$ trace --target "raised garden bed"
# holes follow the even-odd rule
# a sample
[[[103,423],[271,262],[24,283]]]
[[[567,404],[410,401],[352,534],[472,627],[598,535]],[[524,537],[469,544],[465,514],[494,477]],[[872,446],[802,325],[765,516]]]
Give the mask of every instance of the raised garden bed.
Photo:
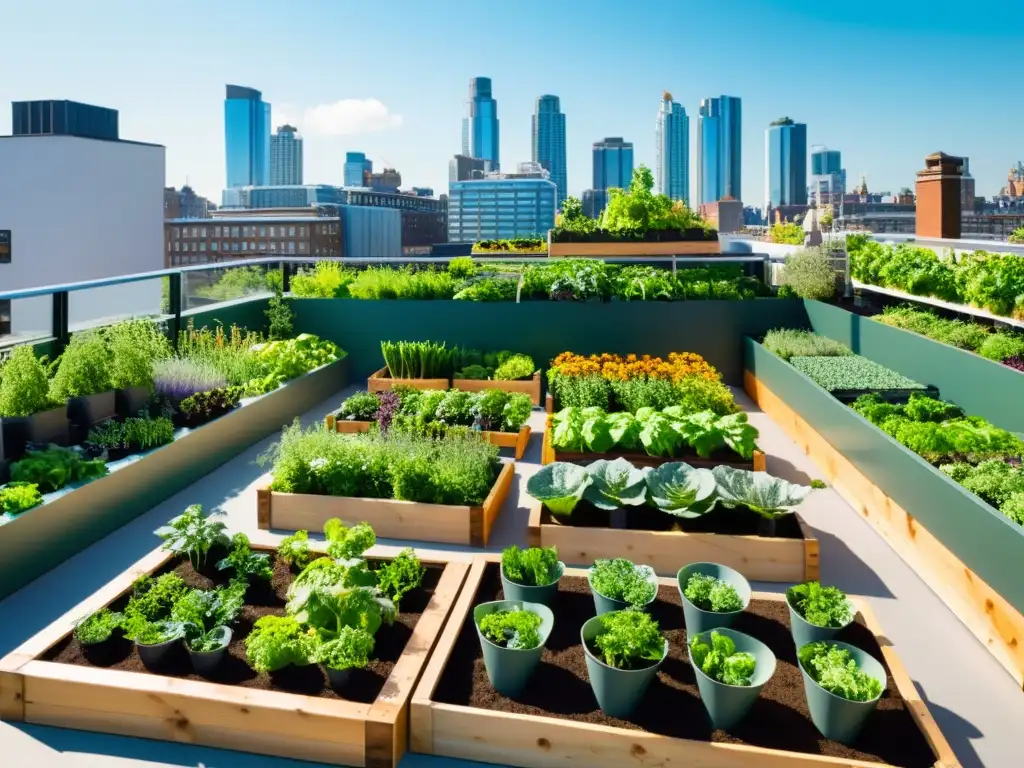
[[[678,240],[654,242],[638,241],[592,242],[550,242],[548,256],[553,257],[633,257],[666,256],[690,254],[721,254],[721,245],[717,238],[713,240]]]
[[[760,520],[754,513],[731,510],[692,520],[677,519],[653,509],[637,507],[610,513],[580,506],[580,512],[589,513],[589,524],[573,525],[573,516],[561,520],[537,500],[531,498],[527,537],[530,547],[557,547],[561,560],[571,564],[590,564],[596,560],[623,557],[652,566],[658,574],[670,575],[691,562],[708,561],[726,565],[741,571],[752,581],[799,582],[818,579],[819,570],[819,544],[812,530],[798,514],[788,515],[778,521],[775,536],[757,536]]]
[[[398,385],[424,390],[443,390],[449,388],[449,378],[431,378],[417,379],[391,378],[387,367],[385,366],[372,374],[367,380],[367,391],[372,392],[388,391]]]
[[[629,720],[612,719],[599,710],[590,687],[580,640],[580,626],[595,613],[585,571],[569,569],[551,606],[556,618],[541,661],[523,694],[514,701],[495,692],[488,682],[472,617],[473,605],[503,597],[495,557],[480,556],[474,561],[464,588],[413,697],[411,707],[411,749],[416,752],[534,768],[577,763],[592,768],[618,768],[623,765],[798,766],[886,766],[950,768],[959,764],[865,601],[853,599],[859,616],[838,638],[866,650],[887,668],[887,685],[878,706],[852,748],[823,738],[809,719],[801,673],[797,665],[785,599],[781,595],[758,593],[734,627],[767,643],[778,659],[775,673],[742,723],[728,731],[710,729],[688,659],[682,609],[675,580],[661,579],[658,597],[649,609],[669,641],[669,655],[638,709]]]
[[[538,370],[530,379],[522,380],[501,380],[469,379],[453,378],[452,387],[460,390],[476,392],[491,389],[498,389],[508,392],[522,393],[530,396],[535,406],[539,406],[541,402],[541,376]]]
[[[499,447],[513,449],[516,461],[522,459],[528,444],[532,429],[528,426],[524,426],[517,432],[504,432],[484,431],[480,433],[486,441]],[[337,418],[337,414],[331,414],[324,418],[328,430],[335,429],[338,433],[351,434],[366,433],[375,422],[365,421],[354,421]]]
[[[379,537],[475,546],[486,546],[491,531],[510,489],[514,476],[514,463],[504,463],[486,499],[480,506],[429,504],[389,499],[341,497],[307,494],[280,493],[271,490],[268,484],[258,489],[257,523],[260,529],[303,530],[322,532],[327,519],[338,518],[348,521],[365,521],[371,525]]]
[[[347,689],[348,700],[331,690],[320,667],[290,667],[272,674],[257,674],[248,665],[243,641],[257,617],[284,614],[284,593],[294,577],[285,563],[275,560],[274,578],[263,596],[247,597],[227,659],[209,681],[193,673],[187,657],[169,661],[162,675],[149,672],[141,663],[135,650],[107,659],[108,666],[93,666],[72,634],[75,620],[106,606],[121,607],[137,576],[174,570],[191,586],[207,588],[213,583],[183,560],[157,549],[0,661],[0,717],[7,722],[23,722],[194,744],[350,766],[396,766],[406,750],[408,701],[469,569],[464,563],[425,560],[427,570],[422,587],[404,598],[397,621],[378,630],[373,662]]]

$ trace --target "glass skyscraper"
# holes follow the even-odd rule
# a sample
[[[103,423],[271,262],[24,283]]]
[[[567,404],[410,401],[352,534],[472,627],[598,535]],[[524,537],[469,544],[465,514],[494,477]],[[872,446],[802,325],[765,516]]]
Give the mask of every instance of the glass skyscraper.
[[[558,96],[544,95],[537,98],[535,112],[532,118],[532,161],[538,163],[549,171],[551,180],[557,186],[557,201],[559,209],[567,194],[565,115],[560,110],[560,102]]]
[[[836,150],[830,150],[823,146],[817,145],[811,150],[811,172],[809,188],[809,195],[819,207],[831,205],[835,211],[841,209],[842,199],[846,189],[846,172],[842,167],[841,152]]]
[[[271,155],[270,160],[270,185],[303,185],[303,140],[295,127],[289,125],[279,126],[270,140]]]
[[[365,154],[361,152],[347,152],[344,167],[344,186],[349,187],[359,187],[368,186],[363,173],[372,173],[373,168],[372,161],[366,158]]]
[[[626,142],[620,137],[608,137],[592,145],[593,157],[593,189],[585,191],[583,196],[584,212],[595,219],[599,216],[607,204],[608,198],[607,190],[611,188],[628,188],[632,177],[633,167],[633,146],[631,142]]]
[[[728,195],[741,201],[741,141],[742,119],[741,101],[738,97],[724,96],[702,100],[697,121],[697,151],[699,155],[696,170],[696,193],[699,204],[717,202]]]
[[[811,173],[816,176],[820,175],[839,174],[843,171],[840,151],[823,148],[819,148],[814,150],[811,154]]]
[[[797,123],[787,117],[773,121],[767,129],[765,154],[766,160],[765,178],[766,182],[766,202],[769,207],[788,205],[801,205],[807,203],[807,137],[805,124]]]
[[[250,88],[227,84],[225,104],[225,132],[227,188],[246,186],[264,186],[269,184],[271,104],[262,101],[262,92]]]
[[[491,169],[495,170],[499,168],[499,122],[497,114],[497,102],[492,96],[492,84],[490,78],[478,77],[470,80],[469,100],[467,104],[467,117],[463,120],[462,154],[489,161]]]
[[[655,191],[671,198],[689,203],[689,122],[684,107],[672,100],[672,94],[666,91],[663,96],[656,123]]]
[[[546,178],[497,178],[479,180],[459,181],[449,184],[448,217],[448,242],[474,242],[486,239],[503,239],[533,235],[545,236],[555,223],[556,201],[556,185]]]

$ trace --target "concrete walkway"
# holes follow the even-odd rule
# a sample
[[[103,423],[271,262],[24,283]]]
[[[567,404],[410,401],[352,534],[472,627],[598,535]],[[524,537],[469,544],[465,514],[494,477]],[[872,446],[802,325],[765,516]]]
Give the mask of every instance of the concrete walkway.
[[[963,766],[1000,768],[1021,765],[1019,727],[1024,721],[1024,695],[1002,668],[874,531],[831,490],[816,491],[802,507],[803,517],[816,529],[821,545],[821,580],[868,597],[879,620]],[[263,471],[254,460],[275,441],[272,437],[245,452],[210,475],[0,603],[0,655],[4,655],[139,559],[158,543],[151,531],[191,503],[224,510],[230,530],[247,532],[255,541],[268,542],[279,537],[256,530],[256,488]],[[197,768],[289,768],[314,764],[192,746],[29,725],[0,723],[0,766],[12,768],[153,768],[165,766],[193,766]],[[531,422],[535,432],[525,461],[517,464],[517,479],[494,530],[491,550],[524,543],[527,518],[525,482],[538,466],[543,416],[536,411]],[[819,475],[813,463],[765,416],[741,395],[737,396],[761,432],[760,445],[768,455],[768,472],[803,483]],[[400,768],[452,768],[477,764],[408,754]],[[304,421],[311,424],[336,407],[341,395],[305,414]],[[386,554],[409,542],[383,542],[375,552]],[[784,585],[758,584],[754,587],[779,592]],[[471,557],[471,548],[451,548],[465,553]]]

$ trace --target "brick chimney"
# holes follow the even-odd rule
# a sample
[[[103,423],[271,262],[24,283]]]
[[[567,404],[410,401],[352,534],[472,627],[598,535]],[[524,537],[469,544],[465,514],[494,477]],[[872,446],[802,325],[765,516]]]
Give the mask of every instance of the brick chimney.
[[[961,235],[961,183],[964,159],[938,152],[925,157],[926,167],[917,173],[916,188],[916,237],[921,238],[940,238],[959,239]]]

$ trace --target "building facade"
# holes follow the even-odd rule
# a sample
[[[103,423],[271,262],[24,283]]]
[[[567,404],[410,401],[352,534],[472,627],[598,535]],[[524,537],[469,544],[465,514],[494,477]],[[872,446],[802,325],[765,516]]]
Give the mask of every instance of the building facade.
[[[821,146],[817,146],[812,149],[810,156],[811,170],[808,194],[810,199],[820,208],[830,208],[837,214],[841,206],[846,189],[846,171],[842,167],[841,152]]]
[[[185,185],[179,190],[173,187],[167,187],[164,191],[164,214],[166,219],[204,219],[209,217],[212,210],[216,210],[216,206],[204,197],[200,196],[189,186]]]
[[[233,85],[226,85],[225,110],[226,187],[260,186],[269,184],[271,104],[263,102],[261,92],[251,88]]]
[[[549,171],[551,181],[555,183],[557,190],[557,202],[559,209],[567,194],[566,138],[565,115],[561,112],[559,97],[552,95],[544,95],[537,98],[535,106],[535,112],[532,118],[532,161],[541,165]]]
[[[500,150],[499,123],[496,100],[492,97],[492,84],[490,78],[478,77],[471,79],[469,89],[469,99],[467,103],[467,115],[463,122],[463,141],[462,154],[488,161],[492,170],[500,169]]]
[[[341,218],[337,209],[322,210],[318,216],[316,209],[278,209],[272,211],[222,212],[208,220],[171,219],[166,222],[164,229],[164,253],[166,268],[268,256],[342,256]]]
[[[702,99],[699,111],[696,136],[698,159],[696,166],[695,192],[698,203],[711,203],[729,197],[741,200],[742,133],[742,106],[739,97],[724,96]]]
[[[40,135],[60,135],[109,140],[119,140],[119,115],[118,110],[65,100],[44,100],[40,101],[12,102],[12,135],[17,136]]]
[[[368,187],[377,192],[397,193],[402,182],[401,174],[392,168],[385,168],[379,173],[364,173],[364,179],[361,186]]]
[[[491,170],[489,161],[462,154],[456,154],[449,162],[449,183],[475,179],[482,179]]]
[[[593,218],[599,217],[608,203],[608,190],[612,188],[627,189],[631,181],[633,169],[633,143],[624,141],[621,137],[608,137],[592,145],[593,161],[593,187],[583,193],[582,204],[585,213]]]
[[[664,91],[656,122],[655,149],[656,153],[655,168],[655,191],[673,199],[689,203],[689,120],[683,107],[672,100],[672,94]]]
[[[276,132],[270,137],[270,162],[269,185],[303,185],[303,140],[297,129],[289,125],[278,126]]]
[[[451,186],[448,204],[448,242],[474,242],[487,239],[500,239],[538,235],[544,236],[554,226],[557,193],[555,184],[541,175],[529,176],[491,174],[486,179],[454,182]]]
[[[805,124],[797,123],[787,117],[773,121],[767,129],[765,154],[766,160],[765,178],[766,184],[766,202],[771,208],[794,205],[807,205],[807,137]]]
[[[344,167],[344,186],[349,187],[360,187],[365,185],[365,175],[372,172],[372,161],[366,158],[365,154],[361,152],[347,152]]]

